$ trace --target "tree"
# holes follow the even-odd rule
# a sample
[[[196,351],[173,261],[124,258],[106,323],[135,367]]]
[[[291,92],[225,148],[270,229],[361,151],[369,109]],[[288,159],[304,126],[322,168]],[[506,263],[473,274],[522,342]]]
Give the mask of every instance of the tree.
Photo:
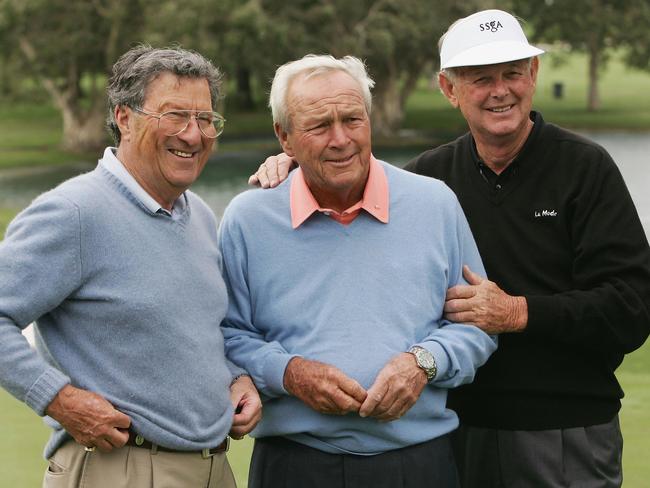
[[[650,54],[650,32],[647,27],[650,19],[650,7],[647,0],[547,0],[543,2],[530,2],[526,0],[513,0],[514,11],[528,20],[534,29],[533,38],[539,42],[561,42],[569,45],[574,50],[585,52],[588,58],[588,81],[587,110],[594,111],[600,107],[598,84],[599,73],[606,65],[612,48],[620,47],[629,49],[628,62],[640,66],[647,65]]]
[[[103,121],[105,117],[105,98],[104,83],[112,65],[121,51],[132,42],[134,33],[138,31],[141,19],[140,1],[134,0],[5,0],[2,5],[3,12],[11,21],[7,34],[15,45],[23,60],[23,70],[38,80],[62,114],[63,126],[63,148],[75,151],[93,149],[103,146],[106,140]]]
[[[365,59],[372,77],[376,80],[373,107],[373,133],[380,135],[393,135],[403,120],[405,102],[423,73],[432,66],[437,66],[438,58],[437,42],[440,35],[452,21],[471,12],[485,2],[475,1],[464,2],[461,6],[450,0],[441,0],[434,3],[424,0],[359,0],[352,2],[345,0],[258,0],[267,20],[266,36],[277,41],[275,45],[265,44],[276,48],[276,52],[266,52],[267,58],[276,59],[278,64],[297,58],[307,53],[330,53],[338,57],[349,54]]]

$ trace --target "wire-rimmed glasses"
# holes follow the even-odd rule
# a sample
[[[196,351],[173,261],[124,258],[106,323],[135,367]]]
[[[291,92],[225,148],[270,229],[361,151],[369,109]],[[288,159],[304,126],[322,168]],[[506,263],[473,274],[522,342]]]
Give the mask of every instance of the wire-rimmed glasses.
[[[134,110],[141,113],[158,119],[158,126],[165,136],[174,136],[179,134],[187,128],[192,118],[196,120],[201,133],[206,137],[212,139],[216,138],[223,132],[225,120],[219,113],[212,111],[178,110],[173,110],[160,113],[151,112],[135,106]]]

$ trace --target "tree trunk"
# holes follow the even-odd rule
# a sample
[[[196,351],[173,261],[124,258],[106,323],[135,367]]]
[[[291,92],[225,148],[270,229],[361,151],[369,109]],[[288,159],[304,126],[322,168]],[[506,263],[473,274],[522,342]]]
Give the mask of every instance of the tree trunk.
[[[250,70],[246,67],[242,66],[238,66],[236,70],[236,84],[237,88],[235,96],[236,104],[239,109],[246,110],[250,110],[254,109],[254,102],[252,94],[252,89],[250,80],[251,78]]]
[[[597,46],[597,42],[594,40],[590,40],[588,45],[589,69],[587,110],[591,112],[600,109],[600,102],[598,86],[598,74],[600,62],[600,51]]]
[[[372,128],[373,134],[382,137],[394,136],[395,132],[400,126],[404,117],[404,107],[402,101],[402,95],[397,80],[391,78],[378,83],[374,93],[372,113]]]
[[[107,133],[104,128],[104,114],[102,110],[96,109],[90,112],[81,115],[68,105],[61,106],[63,121],[63,138],[62,147],[66,150],[75,152],[94,151],[101,149],[107,144]]]

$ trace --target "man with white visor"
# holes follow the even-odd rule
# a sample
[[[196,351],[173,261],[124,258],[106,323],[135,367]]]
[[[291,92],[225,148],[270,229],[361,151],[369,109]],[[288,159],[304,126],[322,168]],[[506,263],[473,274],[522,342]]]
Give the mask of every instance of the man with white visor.
[[[618,417],[623,393],[614,373],[625,355],[641,346],[650,331],[650,253],[647,240],[625,183],[610,155],[597,144],[543,120],[541,113],[531,110],[542,50],[529,44],[517,18],[500,10],[485,10],[455,22],[441,39],[439,87],[451,104],[461,110],[471,131],[454,141],[424,153],[408,164],[407,170],[444,180],[456,193],[468,219],[490,280],[483,280],[466,268],[465,276],[470,285],[449,289],[446,310],[449,320],[474,324],[487,332],[500,335],[499,349],[478,372],[475,381],[451,392],[450,403],[461,419],[456,452],[463,488],[619,487],[622,483],[622,439]]]

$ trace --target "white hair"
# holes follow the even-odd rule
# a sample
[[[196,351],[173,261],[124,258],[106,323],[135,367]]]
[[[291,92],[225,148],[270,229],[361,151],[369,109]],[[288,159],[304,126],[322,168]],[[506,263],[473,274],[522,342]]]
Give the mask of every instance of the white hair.
[[[372,101],[371,90],[375,84],[368,74],[362,60],[352,56],[348,56],[338,59],[330,55],[319,55],[309,54],[300,59],[286,63],[277,69],[272,83],[269,100],[269,105],[271,109],[274,123],[278,124],[281,128],[287,131],[291,130],[291,123],[287,108],[287,97],[290,85],[293,79],[298,75],[304,74],[305,79],[333,71],[342,71],[348,74],[359,84],[367,112],[370,114]]]

